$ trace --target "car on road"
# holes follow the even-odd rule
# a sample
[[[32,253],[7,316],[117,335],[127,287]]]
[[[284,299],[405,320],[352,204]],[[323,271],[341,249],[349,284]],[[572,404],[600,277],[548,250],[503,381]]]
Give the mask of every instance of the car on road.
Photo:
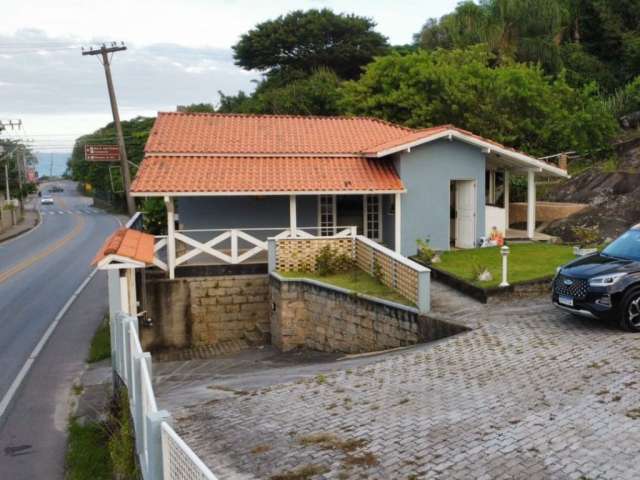
[[[58,185],[55,185],[48,189],[50,190],[47,191],[54,193],[59,193],[64,192],[64,189]]]
[[[552,301],[557,307],[576,315],[587,317],[614,320],[625,330],[640,332],[640,223],[616,239],[601,252],[579,258],[559,268],[553,282]]]
[[[54,200],[53,197],[49,196],[42,196],[41,199],[41,204],[44,205],[52,205],[54,204]]]

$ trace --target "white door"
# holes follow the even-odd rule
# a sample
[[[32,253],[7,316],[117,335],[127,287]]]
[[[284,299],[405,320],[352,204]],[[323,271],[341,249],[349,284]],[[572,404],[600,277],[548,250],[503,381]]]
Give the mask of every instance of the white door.
[[[459,180],[455,182],[456,192],[456,237],[455,246],[458,248],[475,248],[476,203],[476,183],[472,180]]]

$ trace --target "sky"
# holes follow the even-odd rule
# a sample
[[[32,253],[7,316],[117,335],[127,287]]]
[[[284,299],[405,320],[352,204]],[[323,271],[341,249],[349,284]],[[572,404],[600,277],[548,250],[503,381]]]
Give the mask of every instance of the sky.
[[[59,152],[70,150],[76,137],[93,131],[112,120],[103,69],[96,57],[81,56],[81,48],[112,41],[125,42],[128,50],[114,55],[112,68],[121,117],[127,119],[140,115],[153,116],[159,111],[175,110],[176,105],[205,102],[217,104],[218,91],[233,95],[239,90],[250,91],[260,75],[234,66],[231,48],[242,35],[258,23],[297,9],[330,8],[336,12],[353,13],[372,18],[377,24],[376,30],[388,37],[391,44],[407,44],[428,18],[438,17],[454,9],[458,0],[200,0],[24,0],[3,3],[0,27],[0,120],[19,119],[23,121],[23,129],[3,134],[30,139],[35,150]]]

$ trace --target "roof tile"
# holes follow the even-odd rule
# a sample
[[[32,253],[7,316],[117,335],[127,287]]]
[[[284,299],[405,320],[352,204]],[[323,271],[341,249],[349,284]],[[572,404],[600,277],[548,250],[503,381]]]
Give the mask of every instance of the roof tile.
[[[96,264],[109,255],[117,255],[148,264],[152,263],[154,258],[154,246],[155,240],[153,236],[136,230],[125,228],[120,228],[107,238],[107,239],[92,261],[92,265]]]
[[[377,119],[362,117],[334,117],[267,115],[172,113],[160,112],[156,120],[146,145],[145,152],[158,154],[179,153],[230,154],[254,155],[267,154],[356,154],[368,147],[395,139],[413,130]]]
[[[262,192],[348,191],[403,191],[404,187],[390,159],[372,159],[361,157],[238,157],[147,155],[132,186],[133,193],[216,192],[245,192],[258,194]]]

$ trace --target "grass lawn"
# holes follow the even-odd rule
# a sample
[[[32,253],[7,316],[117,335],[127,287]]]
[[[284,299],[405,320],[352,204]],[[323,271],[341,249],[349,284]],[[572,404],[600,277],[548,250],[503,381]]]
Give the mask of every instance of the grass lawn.
[[[98,328],[91,342],[89,353],[87,361],[90,363],[96,362],[105,359],[110,358],[111,353],[110,350],[110,336],[108,320],[106,316],[105,318]]]
[[[549,277],[555,274],[557,267],[575,259],[572,246],[535,243],[509,244],[510,254],[508,259],[509,267],[508,281],[512,284]],[[484,288],[497,286],[501,281],[501,256],[498,247],[443,252],[441,263],[434,264],[435,268],[446,271],[475,285]],[[493,279],[487,282],[480,282],[473,278],[473,266],[486,266],[492,275]]]
[[[363,294],[410,306],[415,307],[414,303],[404,297],[394,290],[382,284],[372,276],[360,269],[357,269],[351,272],[338,273],[325,276],[309,272],[277,272],[285,278],[306,278],[315,280],[349,290],[359,294]]]

